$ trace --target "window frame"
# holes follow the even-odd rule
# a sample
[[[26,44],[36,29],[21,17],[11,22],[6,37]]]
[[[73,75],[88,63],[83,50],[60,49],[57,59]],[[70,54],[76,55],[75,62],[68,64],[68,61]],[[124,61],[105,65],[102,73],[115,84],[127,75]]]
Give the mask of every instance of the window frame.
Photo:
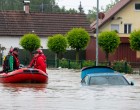
[[[111,24],[111,29],[111,31],[115,31],[115,30],[118,32],[119,34],[120,26],[119,24]],[[115,29],[115,28],[112,28],[112,26],[116,27],[114,26],[118,27]],[[116,29],[118,29],[117,31]]]
[[[128,23],[125,23],[124,26],[124,34],[130,34],[132,31],[132,24]]]
[[[136,2],[134,5],[134,10],[136,11],[140,11],[140,7],[139,9],[136,9],[136,6],[137,4],[140,5],[140,2]]]

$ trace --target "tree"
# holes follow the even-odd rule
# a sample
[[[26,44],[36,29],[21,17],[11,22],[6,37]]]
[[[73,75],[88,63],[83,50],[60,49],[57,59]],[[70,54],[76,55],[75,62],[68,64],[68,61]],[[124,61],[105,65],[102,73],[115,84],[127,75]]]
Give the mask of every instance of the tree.
[[[98,43],[99,45],[105,53],[106,57],[106,61],[108,61],[109,53],[113,53],[119,45],[120,43],[120,38],[116,32],[114,31],[103,31],[105,32],[101,32],[98,37]]]
[[[31,11],[39,11],[49,13],[54,11],[52,10],[56,8],[57,4],[56,4],[55,0],[29,0],[31,1],[30,5],[31,9],[30,7]],[[54,8],[54,7],[55,7],[55,8]]]
[[[85,48],[87,45],[90,39],[90,37],[88,33],[85,29],[81,28],[74,28],[70,30],[67,34],[68,43],[71,48],[76,50],[76,61],[80,60],[79,59],[79,52],[80,50]]]
[[[92,9],[88,11],[87,17],[89,22],[91,23],[95,21],[96,19],[97,11],[97,7],[93,7]],[[106,5],[106,7],[105,8],[101,7],[101,11],[100,9],[99,12],[104,12],[104,13],[108,11],[110,9],[118,2],[119,2],[119,0],[115,0],[114,3],[112,0],[110,4]]]
[[[105,12],[106,12],[111,9],[114,5],[118,3],[120,0],[116,0],[113,2],[112,0],[110,4],[106,5],[106,7],[104,8],[102,7],[101,9]]]
[[[39,36],[38,36],[35,34],[26,34],[23,36],[22,37],[20,40],[20,44],[24,49],[29,51],[30,53],[35,50],[39,48],[41,46],[41,42]]]
[[[131,33],[129,38],[130,44],[131,49],[138,51],[140,51],[140,30],[136,31],[136,30]]]
[[[53,13],[57,13],[55,12],[59,13],[57,12],[63,13],[61,12],[66,13],[78,13],[77,10],[73,9],[67,10],[63,7],[61,9],[58,4],[55,2],[57,0],[30,0],[30,11],[38,12]],[[23,10],[23,0],[0,0],[0,10]]]
[[[88,12],[87,17],[89,22],[91,23],[96,20],[96,14],[97,16],[96,12],[97,14],[97,8],[95,7],[94,6],[92,10],[88,10]]]
[[[50,50],[56,53],[55,56],[55,62],[58,58],[58,56],[60,52],[65,52],[67,47],[67,43],[68,44],[66,39],[63,35],[59,34],[56,34],[56,35],[48,37],[48,40],[47,45]]]

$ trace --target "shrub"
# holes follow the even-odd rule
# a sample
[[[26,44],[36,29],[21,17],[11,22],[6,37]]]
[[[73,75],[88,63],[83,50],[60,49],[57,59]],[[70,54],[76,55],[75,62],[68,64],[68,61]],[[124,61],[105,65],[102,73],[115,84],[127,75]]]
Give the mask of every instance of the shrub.
[[[73,69],[80,69],[81,67],[80,63],[74,61],[72,62],[71,60],[70,64],[70,68]]]
[[[112,68],[117,71],[120,72],[128,73],[132,73],[133,69],[131,67],[126,61],[122,60],[123,61],[117,61],[113,62]]]
[[[67,60],[63,58],[62,60],[59,60],[59,66],[63,68],[68,68],[69,64],[68,66],[68,60]]]
[[[87,60],[89,61],[83,61],[82,64],[83,67],[94,66],[95,66],[95,61]]]

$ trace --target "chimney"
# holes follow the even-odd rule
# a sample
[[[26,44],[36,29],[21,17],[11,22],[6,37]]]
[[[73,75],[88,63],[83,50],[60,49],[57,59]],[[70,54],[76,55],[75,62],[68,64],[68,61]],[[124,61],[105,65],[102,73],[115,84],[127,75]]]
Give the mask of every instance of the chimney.
[[[24,10],[26,14],[29,14],[30,10],[29,4],[30,6],[30,1],[29,0],[25,0],[23,1],[24,5]]]

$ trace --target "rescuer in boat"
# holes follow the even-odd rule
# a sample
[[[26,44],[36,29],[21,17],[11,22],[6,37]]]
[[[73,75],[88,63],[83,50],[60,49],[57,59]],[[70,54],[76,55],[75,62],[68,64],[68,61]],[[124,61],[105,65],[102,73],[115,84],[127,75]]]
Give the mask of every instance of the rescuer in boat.
[[[14,47],[16,48],[11,48],[8,54],[4,59],[3,69],[0,73],[6,72],[7,73],[20,68],[19,67],[20,62],[19,64],[18,52],[18,48]]]
[[[35,69],[39,69],[45,72],[46,74],[46,66],[47,68],[46,63],[46,57],[43,53],[42,50],[38,49],[39,50],[33,51],[34,56],[28,67],[31,68],[29,67],[34,67]]]

